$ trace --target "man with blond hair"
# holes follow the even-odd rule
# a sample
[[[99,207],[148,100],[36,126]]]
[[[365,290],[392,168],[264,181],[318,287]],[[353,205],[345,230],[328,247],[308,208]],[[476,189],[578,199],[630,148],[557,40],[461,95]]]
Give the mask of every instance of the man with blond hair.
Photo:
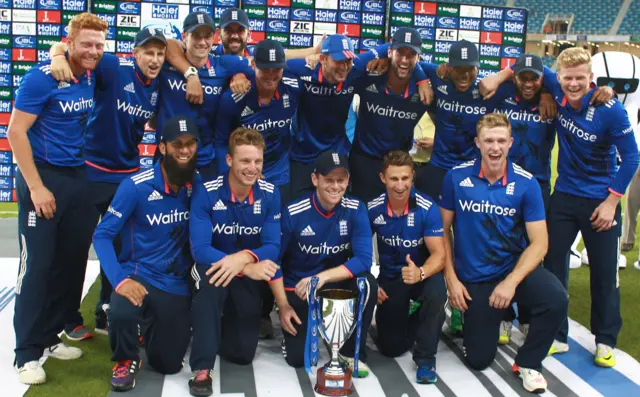
[[[554,336],[567,315],[568,295],[558,279],[540,265],[548,246],[548,239],[544,205],[539,185],[534,176],[507,158],[513,142],[510,123],[504,114],[491,112],[478,121],[475,142],[480,151],[480,158],[462,164],[449,171],[444,179],[440,201],[445,241],[446,257],[444,270],[451,306],[464,313],[464,342],[466,362],[474,369],[481,370],[492,364],[497,351],[498,331],[506,310],[514,300],[531,309],[530,330],[525,343],[519,348],[512,370],[522,378],[523,386],[528,392],[545,392],[548,384],[541,373],[542,362],[553,342]],[[453,225],[455,245],[453,254],[450,230]]]
[[[44,352],[58,359],[75,359],[82,355],[82,350],[65,345],[57,335],[69,324],[83,324],[83,319],[78,312],[94,222],[93,207],[88,197],[88,184],[85,172],[83,152],[85,130],[93,105],[95,75],[91,72],[103,56],[107,24],[96,16],[82,12],[69,21],[66,56],[74,76],[70,83],[56,81],[51,74],[50,60],[37,64],[25,75],[18,91],[8,130],[8,137],[19,167],[16,180],[19,209],[18,222],[21,263],[16,288],[14,324],[16,339],[16,359],[20,382],[27,384],[40,384],[46,382],[46,375],[39,361]]]

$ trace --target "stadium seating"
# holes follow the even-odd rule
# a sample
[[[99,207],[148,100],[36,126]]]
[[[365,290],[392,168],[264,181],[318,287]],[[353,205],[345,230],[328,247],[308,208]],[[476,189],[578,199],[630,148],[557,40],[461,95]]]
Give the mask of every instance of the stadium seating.
[[[574,1],[542,0],[516,0],[514,6],[529,9],[528,33],[541,33],[545,17],[548,13],[559,14],[574,14],[575,16],[570,33],[575,34],[579,33],[604,34],[608,32],[616,17],[623,0]],[[627,24],[627,28],[638,30],[638,23],[640,20],[640,10],[638,10],[639,2],[636,0],[629,10],[629,14],[633,12],[636,16],[634,20],[636,25]]]
[[[618,31],[618,34],[638,34],[640,31],[640,0],[634,0],[631,4],[622,22]]]

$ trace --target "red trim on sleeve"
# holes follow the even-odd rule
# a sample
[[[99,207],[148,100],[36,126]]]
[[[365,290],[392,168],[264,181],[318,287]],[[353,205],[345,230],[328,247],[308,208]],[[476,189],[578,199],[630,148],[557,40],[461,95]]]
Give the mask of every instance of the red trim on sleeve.
[[[430,81],[430,79],[424,79],[426,80],[419,81],[415,84],[419,86],[420,85],[424,83],[426,83]]]
[[[623,197],[625,195],[620,193],[619,193],[610,188],[608,190],[610,193],[615,195],[619,197]]]
[[[279,280],[283,279],[283,276],[280,277],[276,279],[273,279],[269,281],[268,280],[268,284],[270,284]]]
[[[351,278],[355,277],[354,276],[352,272],[343,264],[341,266],[349,273]]]
[[[295,288],[285,288],[284,287],[285,291],[294,292],[295,292]]]
[[[122,285],[129,281],[131,281],[131,279],[130,278],[126,278],[118,284],[115,289],[116,293],[120,292],[118,291]]]
[[[258,256],[255,253],[248,249],[245,249],[244,252],[246,252],[250,254],[254,259],[256,263],[260,261]]]
[[[132,168],[134,169],[122,170],[113,170],[103,167],[102,167],[87,160],[85,160],[85,163],[93,168],[95,168],[105,172],[114,173],[132,173],[137,171],[141,168],[140,167]]]

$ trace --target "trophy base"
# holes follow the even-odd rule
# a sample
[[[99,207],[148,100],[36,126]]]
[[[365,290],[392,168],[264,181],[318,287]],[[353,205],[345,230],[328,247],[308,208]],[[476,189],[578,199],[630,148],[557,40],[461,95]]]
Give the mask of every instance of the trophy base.
[[[352,370],[346,369],[345,375],[326,375],[322,368],[317,369],[317,381],[314,390],[319,394],[327,396],[345,396],[349,395],[353,392],[352,379]]]

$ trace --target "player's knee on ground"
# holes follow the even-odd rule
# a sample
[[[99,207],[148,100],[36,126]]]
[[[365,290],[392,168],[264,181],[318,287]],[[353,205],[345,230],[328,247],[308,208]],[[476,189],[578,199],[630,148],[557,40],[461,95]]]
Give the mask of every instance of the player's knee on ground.
[[[381,335],[379,325],[378,328],[378,338],[376,344],[381,354],[387,357],[394,358],[400,356],[405,353],[408,349],[407,344],[407,336],[403,335],[395,334]]]
[[[491,353],[486,350],[480,351],[475,351],[467,349],[466,352],[466,361],[469,366],[473,369],[478,370],[483,370],[490,366],[494,359],[497,351],[497,349],[493,349]]]
[[[154,370],[161,374],[168,375],[176,374],[182,369],[183,365],[183,357],[179,357],[172,355],[162,354],[162,352],[151,353],[150,351],[147,351],[147,355],[148,363]]]
[[[223,354],[225,359],[239,365],[247,365],[251,364],[254,358],[257,349],[247,345],[242,344],[234,346],[233,348],[229,348],[222,350],[225,352],[220,355]]]

